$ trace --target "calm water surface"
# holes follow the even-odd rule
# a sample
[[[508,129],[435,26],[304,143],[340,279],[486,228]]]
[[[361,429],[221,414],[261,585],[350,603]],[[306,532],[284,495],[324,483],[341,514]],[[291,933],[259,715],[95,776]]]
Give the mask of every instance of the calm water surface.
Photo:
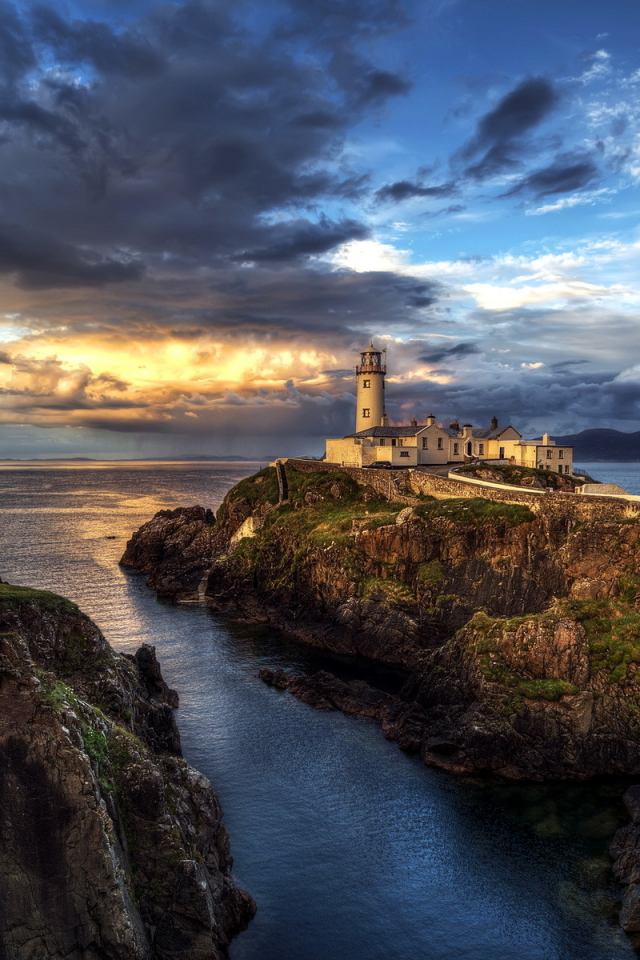
[[[263,664],[305,670],[327,661],[263,628],[234,626],[201,607],[161,605],[138,575],[124,573],[116,564],[132,531],[161,508],[198,503],[215,508],[228,488],[255,467],[217,464],[128,465],[0,469],[1,577],[14,582],[54,590],[73,599],[97,621],[115,647],[130,651],[145,640],[156,644],[166,679],[180,691],[179,723],[186,757],[210,777],[223,803],[232,840],[237,876],[259,902],[259,915],[231,947],[232,960],[603,960],[634,957],[630,943],[610,919],[607,843],[620,820],[621,783],[580,786],[513,786],[480,779],[458,778],[429,770],[385,740],[373,723],[336,714],[319,712],[256,681],[255,674]],[[625,465],[625,469],[640,491],[640,465]],[[604,480],[604,465],[591,465],[592,474]],[[631,480],[614,480],[631,489]]]

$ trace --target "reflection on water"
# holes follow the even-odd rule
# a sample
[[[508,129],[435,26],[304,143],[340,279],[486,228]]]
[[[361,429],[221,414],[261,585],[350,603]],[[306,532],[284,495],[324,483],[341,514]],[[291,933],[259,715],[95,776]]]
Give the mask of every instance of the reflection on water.
[[[180,691],[179,723],[186,757],[210,777],[222,799],[232,837],[237,875],[259,902],[256,920],[231,946],[232,960],[568,960],[617,960],[634,956],[630,943],[613,922],[607,844],[620,818],[621,782],[550,786],[502,784],[488,778],[459,778],[424,768],[417,759],[405,756],[369,721],[318,711],[257,681],[254,674],[264,665],[301,671],[326,666],[348,678],[354,666],[343,658],[329,658],[281,638],[268,628],[229,624],[202,607],[159,604],[139,576],[125,573],[116,566],[130,532],[160,508],[199,503],[214,508],[230,485],[252,468],[244,465],[144,465],[132,467],[0,471],[3,546],[0,573],[3,578],[67,594],[94,617],[114,644],[129,651],[142,641],[156,643],[166,678]],[[374,670],[373,679],[393,690],[400,681],[396,674]]]

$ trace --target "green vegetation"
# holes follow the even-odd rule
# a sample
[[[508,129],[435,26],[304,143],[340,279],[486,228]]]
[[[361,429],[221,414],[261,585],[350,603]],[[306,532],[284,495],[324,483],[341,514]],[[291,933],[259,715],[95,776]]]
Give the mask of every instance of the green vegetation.
[[[426,521],[432,521],[438,518],[445,518],[459,524],[472,524],[476,525],[487,523],[495,524],[502,523],[509,527],[532,521],[536,518],[528,507],[518,504],[501,503],[479,497],[470,499],[458,498],[442,500],[433,499],[416,507],[416,514]]]
[[[428,587],[433,588],[443,582],[444,576],[441,563],[437,560],[423,563],[418,566],[417,577],[418,581]]]
[[[505,666],[503,661],[495,658],[499,648],[497,643],[484,640],[483,644],[478,644],[477,651],[480,655],[479,661],[482,674],[488,681],[499,684],[509,691],[511,702],[515,698],[531,700],[537,700],[558,701],[562,695],[576,695],[580,688],[569,682],[558,678],[540,679],[526,678]]]
[[[325,545],[333,541],[346,539],[351,536],[353,519],[370,519],[370,526],[394,523],[401,506],[390,502],[369,488],[360,486],[349,474],[338,472],[316,472],[305,474],[289,468],[287,474],[289,485],[289,502],[280,506],[268,514],[261,534],[263,538],[287,534],[299,540],[306,539],[312,543]]]
[[[90,759],[95,762],[101,767],[106,763],[107,757],[107,740],[105,736],[93,727],[88,726],[83,729],[83,741],[86,752]]]
[[[623,594],[618,599],[587,600],[583,601],[571,600],[562,601],[562,605],[567,615],[579,621],[584,626],[589,645],[592,676],[603,670],[608,672],[607,680],[611,683],[620,683],[626,679],[630,663],[640,663],[640,614],[625,595],[623,589]],[[627,582],[628,594],[634,588]]]
[[[381,599],[379,595],[384,595],[385,599],[381,602],[385,602],[391,605],[401,605],[409,603],[415,603],[416,599],[415,594],[409,585],[403,581],[391,578],[387,579],[372,577],[365,577],[362,582],[362,594],[365,599],[369,599],[373,596],[376,599]]]
[[[519,695],[531,700],[544,699],[550,701],[556,701],[563,695],[574,695],[579,692],[579,688],[570,682],[556,678],[549,679],[521,680],[517,685],[516,691]]]
[[[269,503],[274,504],[278,502],[278,486],[276,470],[272,467],[266,467],[255,474],[242,480],[231,489],[224,500],[234,499],[243,499],[254,505],[261,503]]]
[[[78,606],[65,598],[51,592],[3,583],[0,583],[0,609],[21,605],[25,603],[33,603],[48,611],[78,613]]]
[[[72,706],[76,699],[74,691],[60,680],[54,680],[52,675],[36,670],[37,675],[41,682],[42,686],[39,694],[39,698],[42,703],[53,708],[57,713],[65,707]]]

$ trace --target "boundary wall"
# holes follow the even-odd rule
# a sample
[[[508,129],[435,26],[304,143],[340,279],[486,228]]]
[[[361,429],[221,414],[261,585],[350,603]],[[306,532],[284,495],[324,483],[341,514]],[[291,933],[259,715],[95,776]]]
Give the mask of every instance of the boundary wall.
[[[584,495],[546,490],[535,490],[491,484],[486,481],[471,481],[442,476],[418,469],[382,470],[347,467],[323,461],[313,461],[282,458],[282,462],[301,472],[341,472],[349,474],[360,484],[368,485],[394,502],[416,505],[420,502],[412,493],[430,496],[438,499],[483,497],[496,502],[521,504],[540,514],[569,516],[579,521],[600,520],[616,521],[640,516],[640,498],[628,499],[621,497]]]

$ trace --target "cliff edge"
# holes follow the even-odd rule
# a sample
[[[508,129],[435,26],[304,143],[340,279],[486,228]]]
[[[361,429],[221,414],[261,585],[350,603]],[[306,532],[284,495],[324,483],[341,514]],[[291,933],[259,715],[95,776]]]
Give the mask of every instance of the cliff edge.
[[[232,882],[228,834],[221,823],[221,809],[209,782],[183,760],[173,712],[178,697],[163,681],[153,647],[144,644],[133,657],[114,653],[96,626],[70,602],[53,594],[0,583],[0,852],[4,870],[0,874],[0,956],[5,960],[41,960],[42,956],[72,960],[219,960],[231,936],[248,922],[255,909],[252,899]]]
[[[299,639],[342,654],[361,655],[406,670],[408,679],[396,705],[385,711],[384,728],[403,748],[420,752],[425,763],[457,771],[489,771],[515,779],[583,779],[603,773],[640,775],[640,521],[615,513],[612,520],[600,504],[590,519],[580,497],[580,515],[540,496],[532,507],[482,498],[442,499],[417,495],[408,507],[356,480],[349,472],[299,470],[287,463],[289,501],[279,504],[275,469],[268,468],[240,482],[228,494],[208,532],[197,573],[212,609],[273,624]],[[150,573],[150,583],[164,588],[171,578],[174,599],[192,597],[192,545],[206,517],[201,507],[162,513],[134,534],[121,563]],[[175,562],[181,537],[190,550],[184,580]],[[158,543],[171,544],[170,556],[158,552]]]

